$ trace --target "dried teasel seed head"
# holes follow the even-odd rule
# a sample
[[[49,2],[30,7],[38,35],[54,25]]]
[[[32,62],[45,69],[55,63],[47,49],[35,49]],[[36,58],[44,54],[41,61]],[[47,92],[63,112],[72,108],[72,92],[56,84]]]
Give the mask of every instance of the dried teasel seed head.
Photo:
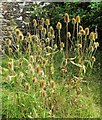
[[[72,18],[72,24],[75,25],[76,23],[76,19],[74,18]]]
[[[25,86],[26,90],[30,90],[30,84],[29,83],[25,83]]]
[[[52,37],[51,36],[51,33],[49,31],[48,33],[48,38]]]
[[[29,60],[32,62],[34,62],[34,56],[32,55],[30,55]]]
[[[64,22],[66,23],[70,22],[69,16],[68,13],[65,13],[64,18]]]
[[[95,40],[95,33],[93,32],[91,32],[89,36],[90,41],[91,40]]]
[[[9,30],[7,33],[8,36],[11,36],[12,34]]]
[[[37,22],[34,18],[33,20],[34,25],[36,28],[37,24]]]
[[[36,76],[35,78],[34,76],[32,80],[33,82],[34,84],[37,80]]]
[[[83,28],[80,24],[79,29],[79,31],[83,30]]]
[[[28,65],[28,69],[32,69],[32,64],[29,63]]]
[[[94,52],[92,51],[94,51],[94,47],[92,46],[90,46],[90,51]]]
[[[46,28],[43,28],[43,31],[45,35],[46,33]]]
[[[19,36],[21,32],[19,29],[16,29],[16,35]]]
[[[36,48],[38,50],[40,50],[41,46],[40,48],[40,45],[37,45]]]
[[[41,92],[41,96],[44,97],[48,96],[47,95],[45,90],[42,90]]]
[[[9,52],[12,53],[12,48],[9,48]]]
[[[95,39],[98,39],[98,33],[95,33]]]
[[[67,36],[70,38],[71,37],[71,33],[69,32],[67,32]]]
[[[89,28],[85,28],[85,35],[89,35]]]
[[[96,59],[93,55],[92,57],[92,62],[95,62],[96,60]]]
[[[6,43],[9,47],[11,45],[11,41],[12,40],[8,39],[7,38]]]
[[[46,64],[47,60],[46,62],[46,59],[43,59],[42,62],[44,64]]]
[[[82,35],[79,31],[78,36],[79,37],[83,36]]]
[[[62,41],[60,44],[61,49],[62,48],[64,48],[64,43]]]
[[[62,28],[62,24],[59,22],[58,21],[56,28],[59,30],[63,29]]]
[[[52,26],[51,25],[50,30],[51,36],[55,35],[54,34],[54,30]]]
[[[39,75],[41,69],[39,65],[37,65],[36,70]]]
[[[99,42],[94,42],[93,47],[97,49],[98,46],[99,48]]]
[[[48,19],[46,19],[45,23],[48,27],[50,24],[50,20]]]
[[[80,33],[83,35],[85,35],[85,31],[84,30],[80,30]]]
[[[43,30],[43,26],[41,24],[39,27],[40,32],[41,31]]]
[[[76,16],[76,22],[79,23],[80,23],[80,16],[78,16],[80,15]]]
[[[82,44],[78,44],[78,48],[81,49],[82,48]]]
[[[51,88],[55,88],[55,84],[54,80],[51,80],[50,83]]]
[[[41,80],[39,81],[40,83],[40,87],[43,88],[45,87],[45,80]]]
[[[24,40],[24,38],[23,34],[20,34],[19,36],[20,40]]]
[[[45,19],[43,18],[41,18],[41,22],[44,23]]]

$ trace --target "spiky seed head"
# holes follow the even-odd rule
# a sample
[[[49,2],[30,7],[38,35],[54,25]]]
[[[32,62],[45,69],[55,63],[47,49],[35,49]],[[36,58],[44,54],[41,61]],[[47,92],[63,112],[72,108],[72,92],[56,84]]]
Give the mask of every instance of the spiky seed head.
[[[80,30],[80,33],[83,35],[85,35],[85,31],[84,30]]]
[[[34,56],[32,55],[30,55],[29,60],[32,62],[34,62]]]
[[[23,34],[20,34],[19,36],[20,40],[24,40],[24,38]]]
[[[37,65],[36,70],[38,74],[40,73],[40,69],[41,69],[39,65]]]
[[[96,60],[96,59],[93,55],[92,57],[92,62],[95,62]]]
[[[34,18],[33,20],[34,25],[36,28],[37,24],[37,22]]]
[[[10,62],[8,62],[8,69],[11,69],[12,67],[12,63]]]
[[[48,38],[52,37],[51,36],[51,33],[49,31],[48,33]]]
[[[16,35],[19,36],[21,32],[19,29],[16,29]]]
[[[37,80],[36,76],[35,78],[34,76],[32,80],[33,82],[34,84]]]
[[[83,28],[80,24],[79,29],[79,31],[83,30]]]
[[[9,52],[12,53],[12,48],[9,48]]]
[[[51,36],[55,35],[54,34],[54,30],[52,26],[51,25],[50,30]]]
[[[41,18],[41,22],[44,23],[45,19],[43,18]]]
[[[45,80],[41,80],[39,81],[40,83],[40,87],[43,88],[45,87]]]
[[[95,33],[93,32],[91,32],[89,38],[91,40],[95,40]]]
[[[51,80],[50,83],[51,88],[55,88],[55,84],[54,80]]]
[[[93,47],[97,49],[98,46],[99,48],[99,42],[94,42]]]
[[[62,28],[62,24],[59,22],[58,21],[56,28],[59,30],[63,29]]]
[[[71,37],[71,33],[69,32],[67,32],[68,39],[69,38]]]
[[[50,24],[50,20],[48,19],[46,19],[45,23],[48,27]]]
[[[90,51],[94,52],[92,51],[94,51],[94,47],[92,46],[90,46]]]
[[[43,30],[43,26],[41,24],[39,27],[40,32],[41,31]]]
[[[78,48],[81,49],[82,48],[82,44],[78,44]]]
[[[78,35],[79,39],[82,35],[81,32],[79,32]]]
[[[40,50],[41,46],[40,48],[40,45],[37,45],[36,48],[38,50]]]
[[[69,16],[68,13],[65,13],[64,18],[64,22],[66,23],[70,22]]]
[[[43,64],[46,64],[46,59],[43,59],[42,63],[43,61]]]
[[[29,83],[25,83],[25,87],[27,91],[28,90],[29,92],[30,88],[30,84]]]
[[[43,28],[43,31],[45,35],[46,33],[46,28]]]
[[[42,90],[41,93],[42,98],[47,96],[46,91],[44,90]]]
[[[89,35],[89,28],[85,28],[85,35]]]
[[[32,64],[29,63],[28,65],[28,69],[32,69]]]
[[[49,37],[47,37],[46,40],[47,43],[51,42],[50,41]]]
[[[62,48],[64,48],[64,43],[62,41],[60,44],[61,49]]]
[[[76,16],[76,22],[79,23],[80,23],[80,16],[78,16],[80,15]]]
[[[8,39],[7,38],[6,43],[9,47],[11,45],[11,41],[12,40]]]
[[[98,33],[95,33],[95,39],[98,39]]]
[[[8,36],[11,36],[12,34],[9,30],[7,33]]]
[[[72,24],[75,25],[76,23],[76,19],[74,17],[72,20]]]

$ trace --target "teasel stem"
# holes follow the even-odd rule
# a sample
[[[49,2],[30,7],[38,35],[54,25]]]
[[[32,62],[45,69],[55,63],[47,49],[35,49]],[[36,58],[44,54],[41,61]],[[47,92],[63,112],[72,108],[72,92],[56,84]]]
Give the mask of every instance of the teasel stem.
[[[59,43],[60,41],[59,46],[61,42],[60,34],[60,30],[58,30],[58,33]]]
[[[79,23],[77,23],[77,44],[78,42],[78,29]]]
[[[85,35],[85,39],[83,49],[83,53],[85,53],[85,48],[87,47],[86,44],[87,39],[87,35]]]
[[[66,58],[68,61],[68,34],[67,36],[68,30],[68,23],[66,23]]]
[[[73,42],[74,38],[75,28],[75,24],[74,23],[73,28],[72,40]]]

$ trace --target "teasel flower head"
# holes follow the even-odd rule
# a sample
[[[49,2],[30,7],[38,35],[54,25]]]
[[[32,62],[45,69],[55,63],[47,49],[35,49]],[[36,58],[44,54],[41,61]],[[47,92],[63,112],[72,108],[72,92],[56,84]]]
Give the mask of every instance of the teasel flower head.
[[[69,38],[71,37],[71,33],[69,32],[67,32],[68,39]]]
[[[80,33],[83,35],[85,35],[85,31],[84,30],[80,30]]]
[[[65,13],[64,17],[64,21],[65,23],[69,23],[70,21],[68,13]]]
[[[51,25],[50,30],[51,36],[55,35],[54,34],[54,30],[52,26]]]
[[[97,49],[98,46],[99,48],[99,43],[98,42],[94,42],[93,47]]]
[[[83,28],[80,24],[79,29],[79,31],[83,30]]]
[[[11,69],[12,67],[12,63],[10,62],[8,62],[8,69]]]
[[[62,42],[60,44],[60,46],[63,50],[64,46],[64,43]]]
[[[90,41],[91,40],[95,40],[95,33],[93,32],[91,32],[89,36]]]
[[[34,62],[34,56],[32,55],[30,55],[29,60],[32,62]]]
[[[35,77],[34,76],[32,80],[34,84],[36,81],[37,83],[37,78]]]
[[[47,43],[51,42],[50,41],[49,37],[47,37],[46,40]]]
[[[45,87],[45,80],[41,80],[39,81],[40,83],[40,87],[43,88]]]
[[[46,91],[45,90],[41,90],[41,96],[42,98],[47,96]]]
[[[29,92],[30,88],[30,84],[29,83],[25,83],[25,87],[27,91],[28,90]]]
[[[81,49],[82,48],[82,44],[78,44],[78,48]]]
[[[9,39],[6,40],[6,45],[10,46],[11,44],[11,40]]]
[[[46,33],[46,28],[43,28],[43,31],[45,35]]]
[[[16,35],[19,36],[21,32],[19,29],[16,29]]]
[[[74,17],[72,20],[72,24],[75,25],[76,23],[76,19]]]
[[[79,23],[80,23],[80,16],[78,16],[80,15],[76,16],[76,22]]]
[[[28,65],[28,69],[32,69],[32,64],[29,63]]]
[[[7,33],[8,36],[11,36],[12,34],[9,30]]]
[[[43,18],[41,18],[41,22],[44,23],[45,19]]]
[[[34,25],[36,28],[37,24],[37,22],[34,18],[33,20]]]
[[[58,21],[56,28],[59,30],[63,29],[62,28],[62,24],[59,22]]]
[[[51,36],[51,33],[49,31],[48,33],[48,38],[52,37]]]
[[[50,83],[51,88],[55,88],[55,84],[54,80],[51,80]]]
[[[41,46],[39,45],[37,45],[36,48],[38,50],[40,50]]]
[[[89,35],[89,28],[85,28],[85,35]]]
[[[24,40],[24,37],[22,33],[19,35],[19,37],[21,41]]]
[[[39,75],[41,69],[39,65],[37,65],[36,70]]]
[[[43,30],[43,26],[41,24],[39,27],[40,32],[41,31]]]
[[[95,39],[98,39],[98,33],[94,33],[95,35]]]
[[[92,51],[94,51],[94,47],[92,46],[90,46],[90,51],[94,52]]]
[[[48,27],[50,24],[50,20],[48,19],[46,19],[45,23]]]
[[[95,62],[96,60],[96,59],[93,55],[92,57],[92,62]]]
[[[12,48],[9,48],[9,52],[12,53]]]
[[[47,59],[43,59],[42,61],[44,65],[45,65],[47,61],[45,60]]]

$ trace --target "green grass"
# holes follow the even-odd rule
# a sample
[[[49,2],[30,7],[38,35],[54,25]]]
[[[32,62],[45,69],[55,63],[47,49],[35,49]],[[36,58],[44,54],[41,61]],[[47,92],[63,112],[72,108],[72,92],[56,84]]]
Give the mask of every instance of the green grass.
[[[77,97],[75,90],[68,84],[65,81],[61,80],[61,77],[59,71],[60,63],[61,59],[59,59],[59,55],[55,57],[55,62],[56,70],[54,76],[55,74],[56,79],[55,84],[56,82],[56,88],[53,95],[53,93],[51,95],[51,89],[53,91],[48,85],[47,92],[47,96],[50,100],[51,101],[47,103],[49,104],[48,106],[46,101],[46,103],[44,102],[48,99],[40,96],[40,92],[41,90],[39,86],[39,84],[36,88],[37,90],[35,91],[35,87],[36,85],[31,84],[31,90],[27,92],[27,91],[18,84],[20,81],[18,83],[16,82],[17,78],[12,79],[11,81],[7,81],[7,75],[9,71],[7,71],[7,59],[3,58],[2,61],[2,65],[5,70],[3,70],[2,78],[2,115],[6,117],[7,118],[32,118],[36,117],[41,118],[51,117],[62,118],[100,118],[100,73],[100,69],[98,69],[97,65],[100,61],[99,57],[97,62],[96,60],[96,64],[94,69],[93,72],[90,77],[87,77],[83,80],[86,81],[81,84],[82,92]],[[23,71],[20,68],[19,71],[15,71],[18,72]],[[26,80],[30,81],[30,77]],[[53,112],[51,112],[51,110],[53,107]],[[79,101],[75,102],[75,99],[77,100]],[[100,56],[100,55],[101,54],[97,55]],[[97,73],[96,71],[97,69]]]

